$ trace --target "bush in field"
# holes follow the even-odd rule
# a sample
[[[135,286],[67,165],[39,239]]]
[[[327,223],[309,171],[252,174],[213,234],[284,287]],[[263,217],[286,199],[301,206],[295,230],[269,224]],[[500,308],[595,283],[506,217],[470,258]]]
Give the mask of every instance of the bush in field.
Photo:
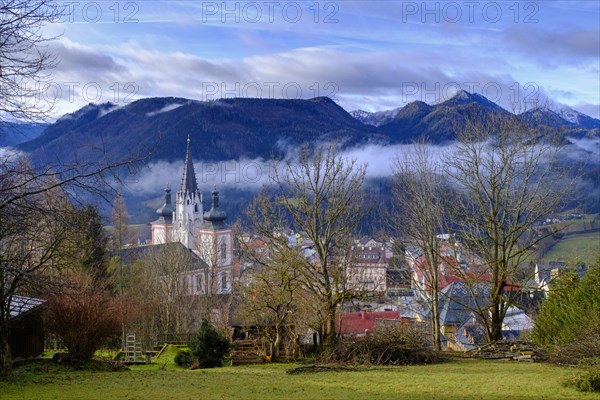
[[[574,386],[578,390],[584,392],[600,392],[600,366],[596,366],[585,370],[581,373],[565,382],[565,386]]]
[[[439,360],[433,349],[429,331],[413,325],[393,325],[395,326],[379,327],[369,336],[365,338],[349,339],[342,339],[336,347],[322,355],[321,360],[325,362],[340,362],[349,364],[368,365],[407,365],[432,363]]]
[[[221,367],[223,358],[229,350],[230,346],[229,340],[216,331],[208,321],[204,318],[200,329],[190,345],[191,350],[193,357],[198,361],[200,368],[208,368]]]
[[[193,361],[193,356],[190,350],[179,350],[175,356],[174,359],[175,364],[179,366],[180,367],[187,368],[191,366]]]
[[[66,278],[66,282],[61,288],[60,292],[48,296],[48,309],[46,315],[46,325],[49,331],[59,336],[67,349],[71,360],[75,362],[91,360],[96,350],[101,347],[106,339],[119,332],[121,317],[121,300],[112,296],[106,291],[106,286],[93,279],[89,273],[81,271],[69,274]]]

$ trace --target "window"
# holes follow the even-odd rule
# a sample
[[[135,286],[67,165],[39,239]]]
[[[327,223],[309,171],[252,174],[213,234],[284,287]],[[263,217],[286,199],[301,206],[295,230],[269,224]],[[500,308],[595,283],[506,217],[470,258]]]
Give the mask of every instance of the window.
[[[226,241],[222,241],[220,247],[220,258],[224,263],[227,258],[227,246],[225,242]]]
[[[196,293],[204,293],[204,289],[203,276],[202,274],[198,274],[197,276],[196,274]]]
[[[227,290],[227,274],[223,273],[221,276],[221,288],[223,291]]]

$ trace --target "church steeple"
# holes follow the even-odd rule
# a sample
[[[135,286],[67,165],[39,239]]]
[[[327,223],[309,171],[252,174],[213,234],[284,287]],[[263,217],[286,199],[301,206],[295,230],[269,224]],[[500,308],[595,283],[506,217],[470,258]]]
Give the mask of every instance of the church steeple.
[[[181,193],[186,194],[197,194],[198,190],[194,167],[191,153],[190,144],[190,139],[189,134],[187,140],[186,155],[184,165],[183,177],[182,178]]]

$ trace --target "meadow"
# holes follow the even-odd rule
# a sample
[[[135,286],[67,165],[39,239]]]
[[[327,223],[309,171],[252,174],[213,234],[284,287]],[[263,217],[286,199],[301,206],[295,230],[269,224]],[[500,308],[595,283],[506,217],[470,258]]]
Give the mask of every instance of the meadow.
[[[595,232],[591,233],[579,234],[571,235],[567,235],[563,238],[544,255],[544,259],[551,260],[563,259],[574,265],[580,262],[584,262],[588,265],[594,263],[600,251],[600,232]]]
[[[1,400],[22,399],[59,399],[63,400],[110,399],[238,399],[250,400],[279,399],[358,399],[362,400],[393,399],[526,399],[600,399],[600,395],[580,392],[562,385],[563,381],[577,372],[572,369],[547,364],[465,359],[458,359],[438,364],[417,366],[360,368],[348,371],[332,371],[289,375],[286,371],[298,366],[294,364],[269,364],[198,370],[182,370],[170,362],[133,366],[130,371],[106,372],[74,371],[49,364],[49,360],[36,361],[16,368],[10,381],[0,382],[0,396]]]

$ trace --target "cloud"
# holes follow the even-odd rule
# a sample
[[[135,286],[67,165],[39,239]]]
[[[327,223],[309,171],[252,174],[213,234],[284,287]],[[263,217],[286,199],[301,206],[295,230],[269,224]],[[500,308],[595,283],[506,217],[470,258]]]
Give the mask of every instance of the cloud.
[[[16,161],[22,157],[26,155],[26,153],[24,153],[14,148],[10,147],[0,147],[0,162],[5,163],[10,163]]]
[[[522,26],[515,26],[506,31],[506,39],[513,49],[517,49],[525,53],[528,57],[535,56],[540,63],[555,67],[560,65],[569,64],[579,65],[588,63],[591,61],[596,61],[600,55],[600,36],[597,29],[577,29],[569,31],[558,29],[549,30],[544,28],[527,26],[526,28]]]
[[[591,165],[596,165],[600,164],[600,138],[567,138],[572,144],[565,146],[561,152],[571,159],[577,161],[582,161]]]
[[[97,49],[91,48],[72,41],[68,39],[64,39],[51,45],[51,50],[56,54],[58,61],[58,70],[61,74],[66,73],[79,73],[84,72],[91,75],[100,73],[105,74],[116,73],[120,73],[125,70],[124,66],[117,63],[113,57]]]
[[[576,104],[571,107],[575,109],[577,109],[576,110],[594,118],[599,119],[600,119],[600,104],[597,103],[595,104],[583,102],[580,102]]]
[[[164,113],[175,110],[176,109],[184,105],[184,103],[173,103],[165,106],[159,110],[157,111],[150,112],[146,114],[147,117],[151,117],[159,114]]]
[[[260,158],[252,159],[231,160],[219,162],[195,162],[194,166],[196,178],[200,191],[208,192],[215,185],[220,188],[232,187],[257,190],[270,180],[274,166],[272,161],[267,161]],[[160,194],[164,188],[169,187],[176,191],[178,190],[183,172],[183,160],[175,162],[159,161],[150,163],[134,176],[129,177],[126,187],[127,192],[140,196]]]

